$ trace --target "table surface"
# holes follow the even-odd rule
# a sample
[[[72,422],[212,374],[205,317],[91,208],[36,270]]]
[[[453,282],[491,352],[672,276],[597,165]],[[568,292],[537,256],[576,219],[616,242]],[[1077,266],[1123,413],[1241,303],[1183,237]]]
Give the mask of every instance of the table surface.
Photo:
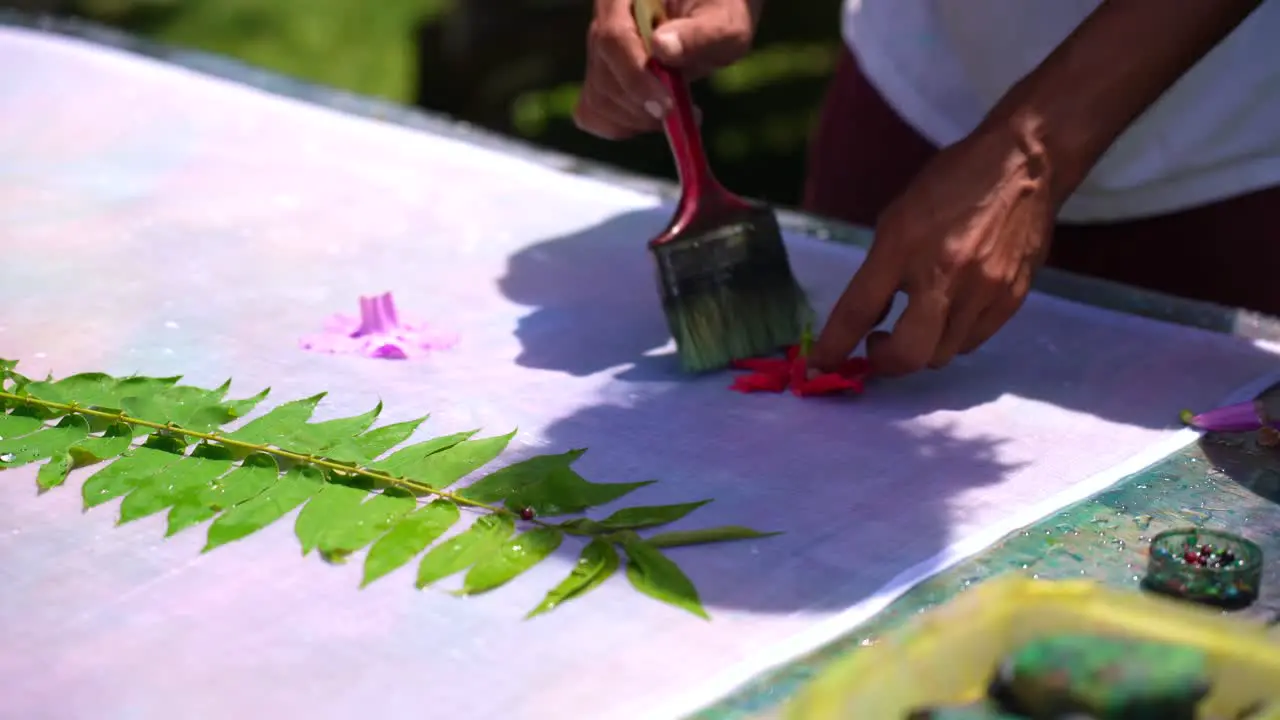
[[[1209,438],[1135,475],[1111,489],[1014,534],[982,554],[916,587],[873,621],[809,657],[760,678],[697,717],[709,719],[776,717],[779,706],[810,678],[834,660],[855,651],[894,626],[988,578],[1008,572],[1024,572],[1043,578],[1093,577],[1116,586],[1133,586],[1141,575],[1146,540],[1161,529],[1179,525],[1238,528],[1247,523],[1248,534],[1263,542],[1272,570],[1261,600],[1245,614],[1270,623],[1280,614],[1280,470],[1275,452],[1259,446],[1251,436]],[[415,112],[278,77],[222,58],[156,47],[109,31],[73,23],[35,22],[48,30],[66,33],[139,52],[292,97],[347,111],[465,137],[474,143],[540,159],[559,168],[607,178],[620,184],[671,193],[668,185],[626,177],[575,159],[555,156]],[[1280,339],[1280,326],[1265,318],[1047,272],[1039,286],[1053,293],[1139,314],[1256,338]],[[793,214],[784,214],[783,222],[843,241],[866,243],[866,233]],[[21,16],[0,13],[0,23],[34,24]]]

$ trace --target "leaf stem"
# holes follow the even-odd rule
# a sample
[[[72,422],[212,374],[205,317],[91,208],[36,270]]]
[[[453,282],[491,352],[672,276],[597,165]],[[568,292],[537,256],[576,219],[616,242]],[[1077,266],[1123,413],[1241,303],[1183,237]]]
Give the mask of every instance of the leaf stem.
[[[270,445],[243,442],[229,438],[217,433],[208,433],[187,429],[173,423],[158,423],[129,416],[122,411],[108,411],[85,407],[77,403],[62,403],[0,390],[0,399],[19,402],[65,413],[75,413],[145,428],[168,432],[251,452],[260,452],[338,472],[346,473],[384,482],[412,492],[433,495],[453,502],[459,505],[486,510],[494,514],[520,516],[504,507],[477,501],[410,479],[362,468],[357,465],[337,462],[313,455],[293,452]],[[550,525],[534,518],[531,522],[541,525]]]

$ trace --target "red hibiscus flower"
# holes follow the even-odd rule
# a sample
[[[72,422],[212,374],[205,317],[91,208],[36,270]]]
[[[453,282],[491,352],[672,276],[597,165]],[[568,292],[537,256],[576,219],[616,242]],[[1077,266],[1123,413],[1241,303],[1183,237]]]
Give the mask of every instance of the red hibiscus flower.
[[[733,368],[749,371],[736,377],[730,389],[743,393],[766,392],[778,393],[790,388],[793,394],[802,397],[862,392],[864,381],[870,370],[869,364],[865,358],[851,358],[834,372],[814,374],[809,368],[807,362],[808,333],[801,344],[787,349],[785,358],[752,358],[733,362]]]

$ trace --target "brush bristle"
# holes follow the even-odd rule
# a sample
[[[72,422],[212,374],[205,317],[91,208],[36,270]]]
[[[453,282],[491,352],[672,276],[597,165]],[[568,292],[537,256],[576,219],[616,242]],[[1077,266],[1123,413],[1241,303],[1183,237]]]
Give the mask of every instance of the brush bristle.
[[[684,369],[693,373],[723,368],[735,360],[773,353],[782,347],[796,343],[812,313],[804,293],[795,280],[776,220],[769,208],[760,207],[735,222],[705,232],[654,246],[666,316]]]

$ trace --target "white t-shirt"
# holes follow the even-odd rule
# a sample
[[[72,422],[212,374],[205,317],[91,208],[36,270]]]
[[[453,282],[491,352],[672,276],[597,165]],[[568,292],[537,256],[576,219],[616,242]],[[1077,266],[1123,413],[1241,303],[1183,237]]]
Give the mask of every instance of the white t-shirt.
[[[1240,27],[1192,69],[1123,133],[1060,212],[1062,220],[1082,222],[1137,218],[1188,208],[1280,184],[1280,2],[1264,2]],[[954,143],[972,130],[1009,87],[1032,70],[1100,4],[1101,0],[845,0],[844,35],[866,75],[893,108],[922,135],[941,147]]]

